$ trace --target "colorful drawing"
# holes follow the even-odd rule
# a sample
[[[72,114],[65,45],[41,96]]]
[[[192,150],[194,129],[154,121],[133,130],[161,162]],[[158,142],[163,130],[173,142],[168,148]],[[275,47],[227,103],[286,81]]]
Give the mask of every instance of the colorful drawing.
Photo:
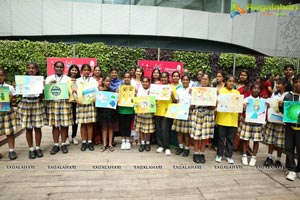
[[[54,84],[46,84],[45,87],[45,100],[54,100],[69,99],[68,90],[68,88],[67,83],[56,83]]]
[[[274,99],[270,98],[269,100],[268,98],[268,102],[270,106],[268,109],[268,121],[273,123],[277,123],[284,124],[283,121],[283,114],[279,111],[278,104],[279,99],[278,101],[278,99]]]
[[[96,82],[81,82],[80,84],[79,82],[78,99],[78,103],[81,104],[90,104],[95,102],[96,97],[98,90],[98,83]]]
[[[141,96],[139,97],[135,97],[134,100],[134,107],[135,113],[155,113],[156,111],[156,100],[155,96]]]
[[[149,96],[155,96],[156,98],[156,100],[169,100],[171,95],[171,86],[169,85],[152,84],[151,84],[150,89]]]
[[[263,124],[267,123],[266,122],[265,120],[266,118],[266,110],[267,106],[266,105],[266,101],[265,99],[261,99],[249,98],[248,100],[248,104],[246,110],[246,117],[245,121],[248,122]]]
[[[119,89],[119,100],[118,105],[120,106],[129,107],[133,107],[134,105],[133,100],[135,93],[135,88],[133,86],[129,86],[121,85]]]
[[[220,112],[225,112],[242,113],[243,111],[243,95],[231,94],[222,94],[218,96],[218,100],[217,111]]]
[[[217,93],[217,88],[207,87],[193,87],[192,90],[192,97],[191,104],[193,105],[210,106],[214,106],[216,105]]]
[[[166,113],[165,117],[170,118],[182,120],[187,120],[188,118],[190,105],[186,104],[169,104],[168,109]]]
[[[67,85],[68,84],[69,97],[69,101],[72,102],[78,102],[78,96],[79,86],[77,82],[75,81],[68,81]]]
[[[16,94],[22,94],[26,95],[35,94],[39,94],[43,92],[43,87],[44,89],[43,82],[43,76],[35,76],[21,75],[17,75],[15,76],[16,88]]]
[[[105,108],[116,109],[118,100],[118,93],[103,91],[98,91],[96,97],[96,107]]]
[[[300,123],[300,102],[298,101],[284,101],[284,116],[283,121],[289,123]]]
[[[10,94],[9,87],[4,86],[0,86],[0,112],[5,112],[10,111]]]

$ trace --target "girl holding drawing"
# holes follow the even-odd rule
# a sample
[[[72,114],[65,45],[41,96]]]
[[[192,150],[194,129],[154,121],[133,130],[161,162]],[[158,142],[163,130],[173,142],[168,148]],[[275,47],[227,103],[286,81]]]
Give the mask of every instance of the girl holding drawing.
[[[72,137],[70,141],[74,143],[72,144],[78,145],[76,144],[80,144],[79,143],[76,138],[78,126],[78,124],[76,124],[76,108],[77,104],[75,100],[72,103],[72,112],[73,116],[72,133]],[[79,78],[80,78],[80,73],[78,65],[72,64],[69,69],[68,72],[68,76],[70,77],[72,82],[76,85],[76,79]],[[77,95],[77,90],[72,91]],[[68,142],[68,137],[66,142],[67,144]]]
[[[177,132],[177,136],[179,147],[176,152],[175,154],[178,155],[182,154],[184,158],[185,157],[189,156],[190,149],[189,148],[190,144],[190,140],[191,120],[191,112],[189,112],[189,115],[187,120],[179,120],[175,119],[172,126],[171,130],[175,131]],[[190,82],[190,77],[187,75],[183,75],[181,79],[181,80],[183,87],[177,90],[176,91],[176,100],[177,98],[179,104],[186,104],[190,106],[191,102],[191,97],[189,84]],[[184,145],[183,143],[184,140]]]
[[[102,134],[103,146],[100,151],[103,152],[107,150],[108,149],[112,152],[114,151],[113,142],[113,122],[115,121],[116,117],[116,112],[114,109],[106,108],[97,108],[97,123],[98,121],[101,125],[102,129]],[[102,91],[114,92],[111,88],[111,78],[108,76],[107,76],[103,78],[103,82],[102,86],[99,87],[99,90]],[[109,141],[107,146],[107,136]]]
[[[277,167],[281,167],[282,166],[281,161],[281,157],[283,150],[284,146],[285,134],[285,126],[283,123],[279,123],[267,122],[265,134],[264,139],[266,143],[267,145],[268,143],[268,156],[265,161],[264,164],[266,166],[272,166],[273,164],[272,154],[275,146],[277,150],[277,158],[274,164],[276,168]],[[276,82],[276,87],[277,91],[272,94],[271,99],[271,100],[275,100],[277,104],[277,111],[274,112],[279,112],[278,107],[278,101],[283,101],[283,99],[288,92],[286,90],[287,84],[287,80],[284,78],[279,78]],[[268,113],[269,116],[272,113]]]
[[[52,130],[54,145],[50,153],[52,155],[56,154],[60,150],[59,143],[59,137],[61,134],[61,139],[62,143],[61,145],[61,149],[64,154],[68,153],[68,150],[66,142],[68,127],[72,125],[73,118],[72,117],[72,105],[67,98],[62,100],[54,100],[47,102],[46,107],[46,113],[48,121],[48,126],[52,126]],[[63,75],[64,69],[65,67],[63,62],[57,61],[54,65],[55,74],[47,77],[45,81],[46,84],[62,83],[66,83],[72,79],[67,76]]]
[[[76,124],[81,124],[81,129],[80,127],[81,132],[82,142],[81,151],[85,151],[87,148],[91,151],[94,151],[94,147],[92,142],[93,134],[93,123],[96,122],[96,114],[94,102],[95,98],[93,99],[91,104],[79,104],[78,102],[76,109]],[[89,64],[83,64],[81,68],[82,75],[83,76],[75,80],[80,84],[83,83],[94,83],[97,87],[97,81],[93,78],[89,76],[91,72],[91,68]]]
[[[149,151],[151,150],[150,142],[150,138],[151,134],[155,131],[155,126],[154,122],[153,113],[143,113],[139,114],[136,114],[135,117],[135,129],[140,135],[141,140],[141,144],[139,148],[139,152],[143,152],[144,150]],[[149,96],[150,84],[150,79],[147,77],[143,77],[142,80],[142,87],[140,87],[137,93],[137,96]]]
[[[46,122],[46,118],[44,110],[44,106],[42,101],[40,97],[43,94],[36,94],[24,95],[23,93],[22,98],[18,105],[17,116],[17,122],[21,127],[26,129],[26,137],[29,148],[29,158],[32,159],[43,157],[43,153],[40,147],[42,135],[41,129]],[[27,64],[26,75],[33,76],[39,75],[38,65],[33,62]],[[33,128],[35,132],[36,147],[33,147]]]
[[[212,106],[195,106],[197,107],[193,110],[192,119],[192,134],[194,138],[194,150],[193,161],[196,163],[204,163],[206,162],[205,157],[205,153],[206,143],[208,139],[213,138],[215,121],[214,111],[214,107]],[[201,80],[201,87],[209,87],[210,81],[208,74],[204,74]]]
[[[216,121],[218,131],[217,140],[217,155],[215,161],[221,163],[224,152],[224,147],[225,141],[226,139],[226,148],[225,155],[226,159],[229,164],[234,164],[234,162],[232,158],[234,135],[237,129],[238,123],[238,113],[228,112],[217,112]],[[219,95],[224,95],[235,94],[239,95],[238,91],[234,89],[235,79],[233,75],[227,75],[225,78],[225,87],[219,90]]]
[[[240,133],[240,139],[243,140],[243,150],[242,163],[243,165],[247,165],[249,164],[249,166],[254,167],[256,164],[256,155],[258,151],[259,146],[259,142],[263,140],[262,136],[263,128],[263,124],[246,122],[243,119]],[[258,101],[260,97],[259,96],[259,95],[261,91],[261,87],[260,83],[253,83],[250,88],[251,92],[250,96],[244,99],[244,108],[245,110],[247,106],[250,98],[254,98],[256,100],[254,104],[255,115],[258,115],[257,111],[259,107]],[[253,154],[251,158],[249,163],[248,163],[247,152],[247,148],[249,145],[249,140],[253,140],[254,143],[253,148]]]
[[[122,139],[121,148],[123,150],[130,150],[131,148],[130,138],[131,130],[131,124],[134,118],[134,108],[132,107],[118,106],[119,122],[121,135]],[[124,85],[130,86],[131,81],[129,80],[131,79],[130,74],[129,72],[126,72],[123,77],[123,81]]]
[[[156,103],[157,101],[156,113],[154,114],[155,118],[155,125],[157,137],[157,142],[158,146],[157,153],[162,153],[165,149],[165,154],[167,155],[171,155],[170,144],[170,134],[169,132],[171,128],[173,120],[165,117],[166,112],[169,104],[173,102],[174,103],[178,102],[177,101],[175,97],[176,93],[176,89],[172,86],[171,92],[171,96],[169,100],[157,100]],[[162,85],[169,85],[169,73],[164,71],[161,75],[161,81]]]
[[[14,151],[15,139],[14,135],[16,132],[16,124],[15,115],[14,111],[12,107],[10,107],[10,111],[4,112],[0,112],[0,131],[1,129],[0,135],[6,135],[8,143],[9,149],[9,151],[8,156],[10,160],[14,160],[18,157],[17,156],[16,152]],[[0,68],[0,87],[9,87],[9,92],[10,104],[11,106],[12,102],[16,101],[16,96],[15,89],[10,85],[6,83],[5,84],[5,80],[6,74],[4,68]],[[0,158],[2,158],[2,156],[0,153]]]

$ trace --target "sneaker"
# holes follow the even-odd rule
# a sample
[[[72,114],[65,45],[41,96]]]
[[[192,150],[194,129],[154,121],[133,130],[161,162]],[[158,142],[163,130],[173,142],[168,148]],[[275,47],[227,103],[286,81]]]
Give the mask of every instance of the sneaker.
[[[286,179],[291,181],[295,181],[296,177],[297,177],[296,172],[291,171],[290,170],[286,176]]]
[[[82,151],[86,151],[87,147],[87,144],[86,143],[82,143],[81,150]]]
[[[198,154],[193,154],[193,161],[196,163],[200,163],[200,155]]]
[[[43,153],[41,149],[37,149],[39,150],[36,150],[36,156],[39,158],[43,157]]]
[[[200,163],[205,163],[206,161],[205,156],[206,155],[202,154],[200,156],[199,154]]]
[[[178,148],[175,153],[177,155],[179,155],[183,153],[184,149],[182,148]]]
[[[264,166],[272,166],[273,164],[273,160],[271,158],[267,157],[264,163]]]
[[[141,144],[139,148],[139,152],[143,152],[145,149],[145,144]]]
[[[94,146],[92,142],[90,143],[88,143],[88,148],[90,151],[94,151]]]
[[[188,149],[184,149],[182,156],[184,157],[188,157],[190,152],[190,150]]]
[[[242,164],[246,166],[248,165],[248,161],[247,156],[242,156]]]
[[[282,164],[280,160],[276,160],[274,164],[275,167],[277,168],[281,168],[282,166]]]
[[[166,149],[165,151],[165,155],[170,156],[171,154],[171,150],[170,149]]]
[[[256,164],[256,158],[251,157],[249,164],[250,167],[254,167]]]
[[[13,152],[9,152],[8,155],[8,156],[10,160],[15,160],[17,157],[17,155],[15,151],[11,151]]]
[[[50,152],[51,155],[53,155],[57,153],[58,153],[58,152],[60,149],[60,147],[56,145],[55,144],[52,148],[52,150]]]
[[[76,138],[75,136],[73,139],[72,137],[72,141],[74,145],[78,145],[79,143],[79,142]]]
[[[226,158],[228,163],[230,164],[234,164],[234,160],[231,158],[228,157]]]
[[[164,150],[164,148],[160,147],[158,148],[157,148],[156,152],[158,153],[162,153]]]
[[[62,153],[64,154],[68,153],[68,149],[66,144],[64,145],[62,145],[61,148]]]
[[[127,143],[123,142],[121,144],[121,150],[125,150],[126,148],[126,144]]]
[[[150,144],[146,144],[145,149],[145,150],[149,152],[151,149],[151,148]]]
[[[221,163],[222,159],[222,157],[217,155],[215,159],[216,162]]]
[[[70,144],[69,138],[66,138],[66,140],[65,144],[69,146]]]
[[[130,150],[131,148],[131,143],[130,142],[126,142],[125,144],[125,148],[126,150]]]
[[[29,159],[35,159],[36,157],[36,153],[34,149],[33,151],[29,151]]]

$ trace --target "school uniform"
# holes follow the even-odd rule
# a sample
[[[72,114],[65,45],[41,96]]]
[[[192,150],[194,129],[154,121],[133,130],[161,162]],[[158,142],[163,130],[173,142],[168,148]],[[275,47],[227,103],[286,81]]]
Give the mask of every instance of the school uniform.
[[[196,140],[203,140],[213,138],[214,134],[215,119],[214,110],[212,106],[196,106],[192,114],[192,135],[195,141]]]
[[[116,121],[117,119],[117,111],[115,109],[103,108],[96,108],[97,120],[97,122],[102,123],[100,124],[107,123],[112,123]],[[109,90],[103,90],[109,92],[115,92],[111,89],[107,89]]]
[[[71,126],[73,121],[72,112],[72,105],[67,98],[62,100],[59,100],[47,101],[46,108],[46,115],[48,120],[48,124],[49,126],[60,127],[66,127]],[[56,80],[57,83],[66,83],[71,80],[71,78],[65,75],[60,76],[59,78],[56,74],[50,76],[46,78],[45,83],[49,84],[51,80]]]

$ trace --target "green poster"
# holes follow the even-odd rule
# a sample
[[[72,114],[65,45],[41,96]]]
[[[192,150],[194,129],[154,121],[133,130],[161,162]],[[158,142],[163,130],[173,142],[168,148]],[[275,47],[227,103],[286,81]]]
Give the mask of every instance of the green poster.
[[[155,96],[139,96],[134,98],[134,107],[135,113],[155,113],[156,111],[156,100]]]
[[[284,117],[283,121],[289,123],[300,123],[300,102],[298,101],[285,101],[284,104]]]
[[[57,83],[53,84],[46,84],[44,89],[45,91],[45,100],[54,100],[69,99],[68,92],[68,88],[67,83]]]

